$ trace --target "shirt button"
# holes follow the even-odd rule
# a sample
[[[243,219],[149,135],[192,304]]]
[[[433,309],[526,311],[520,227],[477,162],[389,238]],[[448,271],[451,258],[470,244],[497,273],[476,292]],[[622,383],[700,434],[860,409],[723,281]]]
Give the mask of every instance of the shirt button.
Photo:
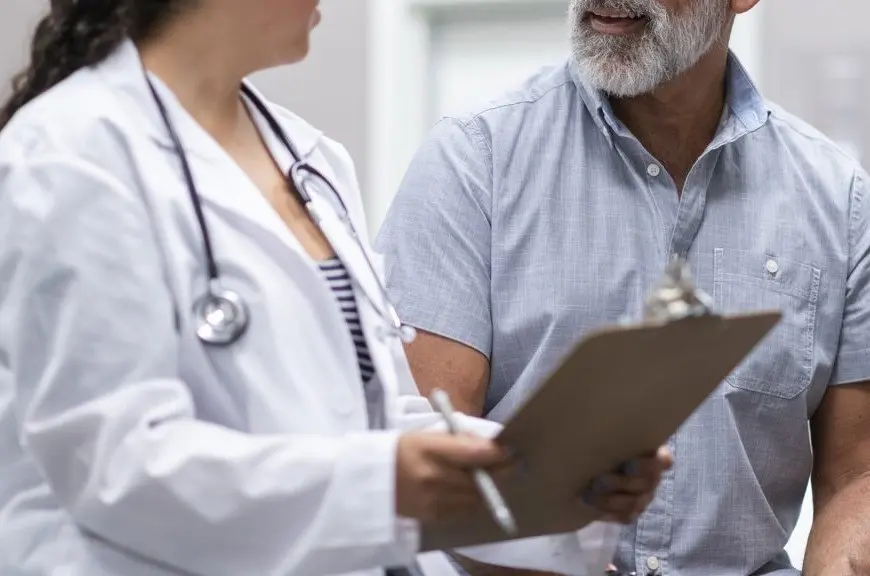
[[[660,167],[656,164],[652,163],[647,166],[647,171],[648,175],[652,177],[656,177],[660,175],[661,171]]]
[[[765,265],[766,270],[769,274],[774,275],[779,271],[779,266],[777,262],[772,259],[768,259]]]
[[[647,566],[650,571],[655,572],[659,570],[660,566],[660,562],[658,558],[654,556],[650,556],[647,560]]]

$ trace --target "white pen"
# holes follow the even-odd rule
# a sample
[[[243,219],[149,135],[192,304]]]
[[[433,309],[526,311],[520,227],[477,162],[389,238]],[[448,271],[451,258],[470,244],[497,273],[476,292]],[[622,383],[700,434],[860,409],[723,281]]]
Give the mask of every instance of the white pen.
[[[479,491],[496,522],[506,534],[513,536],[518,533],[517,524],[510,509],[491,476],[485,470],[477,468],[473,470],[474,479]],[[448,394],[443,390],[435,389],[430,396],[431,402],[441,414],[445,421],[449,432],[454,435],[460,434],[461,430]]]

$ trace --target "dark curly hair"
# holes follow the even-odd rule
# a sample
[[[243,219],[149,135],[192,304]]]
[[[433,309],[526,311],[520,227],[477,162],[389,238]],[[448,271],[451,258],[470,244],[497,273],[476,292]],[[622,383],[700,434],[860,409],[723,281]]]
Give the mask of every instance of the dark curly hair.
[[[104,60],[128,37],[138,41],[153,35],[175,14],[191,5],[196,0],[51,0],[50,12],[37,24],[32,40],[29,65],[12,80],[12,94],[0,109],[0,131],[4,128],[16,112],[29,102],[65,79],[80,69],[98,64]]]

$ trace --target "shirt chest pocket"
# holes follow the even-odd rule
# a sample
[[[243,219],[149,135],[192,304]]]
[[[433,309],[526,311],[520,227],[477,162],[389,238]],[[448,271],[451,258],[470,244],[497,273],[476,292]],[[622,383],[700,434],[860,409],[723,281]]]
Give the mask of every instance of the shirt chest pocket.
[[[780,310],[783,315],[781,322],[731,374],[726,380],[733,387],[787,399],[796,398],[810,386],[813,370],[816,311],[822,270],[814,266],[758,252],[716,249],[714,253],[714,299],[718,310],[723,313],[740,313],[769,309]]]

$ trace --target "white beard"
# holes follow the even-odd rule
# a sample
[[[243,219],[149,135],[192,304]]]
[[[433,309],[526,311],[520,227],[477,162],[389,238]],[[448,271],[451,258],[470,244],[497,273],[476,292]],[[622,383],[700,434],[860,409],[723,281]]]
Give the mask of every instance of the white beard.
[[[679,14],[671,13],[657,0],[571,0],[569,15],[572,32],[573,55],[581,73],[590,85],[614,97],[631,97],[647,93],[678,76],[696,64],[721,38],[729,19],[728,0],[696,0]],[[642,34],[622,37],[605,35],[595,31],[584,17],[590,8],[605,8],[642,14],[648,17],[645,30]]]

